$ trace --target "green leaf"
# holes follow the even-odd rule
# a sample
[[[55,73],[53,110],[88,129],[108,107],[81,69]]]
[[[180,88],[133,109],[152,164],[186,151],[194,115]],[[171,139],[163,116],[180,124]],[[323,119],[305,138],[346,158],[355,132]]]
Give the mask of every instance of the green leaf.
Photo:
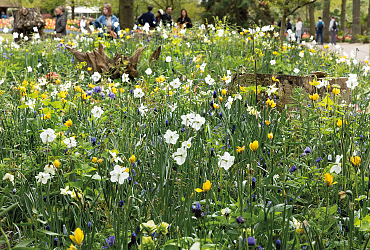
[[[10,211],[14,208],[18,206],[18,203],[16,203],[6,208],[0,212],[0,217],[4,217],[2,216],[4,215]]]
[[[12,250],[20,250],[27,249],[27,250],[30,248],[27,248],[27,244],[28,246],[32,241],[33,243],[34,239],[27,239],[29,240],[25,240],[16,245],[13,249],[12,247]]]
[[[45,230],[39,229],[37,231],[48,235],[55,236],[60,236],[60,234]]]

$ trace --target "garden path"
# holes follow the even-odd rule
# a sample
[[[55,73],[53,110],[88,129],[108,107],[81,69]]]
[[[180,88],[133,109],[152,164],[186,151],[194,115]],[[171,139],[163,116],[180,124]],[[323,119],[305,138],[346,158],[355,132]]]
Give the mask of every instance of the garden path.
[[[355,56],[355,57],[358,61],[362,61],[366,60],[366,57],[369,57],[369,44],[356,43],[352,44],[348,43],[337,43],[337,45],[340,45],[341,49],[341,54],[343,55],[344,52],[348,54],[346,55],[351,55],[351,52],[352,50]],[[337,46],[335,45],[328,45],[330,46],[330,50],[335,51],[339,51],[339,49],[335,47]],[[320,45],[315,45],[320,49],[324,47],[321,45]]]

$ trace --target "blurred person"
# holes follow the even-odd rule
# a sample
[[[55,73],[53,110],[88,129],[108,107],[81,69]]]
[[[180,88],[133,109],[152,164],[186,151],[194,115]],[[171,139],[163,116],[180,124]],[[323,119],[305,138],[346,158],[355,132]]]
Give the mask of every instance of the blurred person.
[[[316,34],[316,44],[318,41],[320,35],[321,37],[321,45],[323,45],[323,32],[325,25],[321,18],[322,17],[319,17],[317,22],[315,26]]]
[[[181,27],[185,26],[183,27],[187,28],[192,28],[192,24],[191,20],[188,16],[187,11],[184,9],[181,10],[181,15],[178,19],[177,22],[180,26]]]
[[[79,25],[81,29],[81,30],[85,30],[87,26],[87,22],[84,15],[82,15],[81,18]]]
[[[161,16],[162,21],[164,25],[170,24],[174,21],[173,20],[171,16],[172,8],[171,6],[167,6],[166,8],[166,12]]]
[[[57,36],[62,36],[66,35],[67,13],[66,15],[64,6],[61,5],[55,8],[55,13],[57,17],[55,25],[55,30],[57,34]]]
[[[300,43],[301,43],[302,34],[303,28],[303,23],[301,18],[299,17],[297,22],[295,26],[296,32],[297,42]]]
[[[141,15],[138,19],[138,23],[143,26],[146,24],[144,23],[148,23],[151,28],[153,28],[155,27],[157,23],[156,19],[154,15],[151,11],[153,10],[153,6],[148,6],[147,9],[149,11]]]
[[[92,21],[92,17],[90,15],[89,20],[89,25],[94,25],[94,21]]]
[[[1,12],[1,17],[2,19],[6,19],[7,17],[8,16],[4,13],[6,12]]]
[[[162,18],[162,16],[164,12],[162,9],[159,9],[157,13],[156,19],[157,21],[157,25],[161,22]]]
[[[331,40],[330,38],[330,43],[336,45],[336,40],[337,26],[337,22],[335,21],[335,17],[333,16],[332,15],[331,20],[329,25],[329,29]]]
[[[119,21],[117,17],[116,16],[112,14],[112,8],[110,4],[104,4],[103,9],[103,15],[102,15],[97,19],[95,23],[94,23],[96,28],[100,28],[104,30],[105,33],[108,33],[111,38],[118,38],[120,31]],[[103,32],[102,34],[100,31],[99,36],[103,36]]]

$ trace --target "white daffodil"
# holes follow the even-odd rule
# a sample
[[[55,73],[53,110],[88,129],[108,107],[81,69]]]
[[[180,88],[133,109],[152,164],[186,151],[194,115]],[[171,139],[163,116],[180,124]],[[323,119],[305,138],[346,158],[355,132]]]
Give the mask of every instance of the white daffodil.
[[[49,173],[38,172],[40,173],[35,177],[38,183],[39,182],[43,184],[46,184],[47,182],[51,177]]]
[[[139,107],[139,111],[142,116],[145,116],[147,111],[148,111],[148,108],[141,103],[141,106]]]
[[[112,158],[111,161],[114,162],[112,161],[116,162],[114,163],[123,162],[121,158],[118,156],[117,157],[117,153],[112,151],[109,151],[110,154]]]
[[[193,119],[195,118],[195,114],[193,113],[189,113],[191,114],[183,115],[181,117],[182,121],[181,124],[187,126],[191,126],[192,122],[193,124]]]
[[[230,96],[229,95],[228,100],[225,105],[225,106],[227,109],[231,109],[231,106],[233,102],[233,98]]]
[[[149,68],[148,69],[147,68],[145,72],[147,75],[151,75],[152,74],[152,70]]]
[[[171,56],[167,56],[165,60],[167,63],[171,62],[172,59]]]
[[[141,88],[135,88],[134,92],[133,90],[134,94],[135,99],[136,98],[140,98],[144,96],[145,95]]]
[[[11,173],[6,173],[3,178],[4,181],[8,180],[14,184],[14,175],[10,174]]]
[[[187,156],[187,151],[185,147],[180,147],[180,149],[179,147],[175,153],[173,153],[173,158],[176,162],[178,165],[182,165],[185,161]]]
[[[111,177],[111,181],[114,182],[118,182],[119,184],[123,184],[125,180],[129,177],[129,175],[126,171],[126,168],[123,168],[118,165],[115,165],[114,170],[110,172]]]
[[[56,137],[55,133],[54,135],[54,130],[50,128],[49,128],[45,130],[40,134],[40,138],[41,138],[43,143],[49,143],[53,141]]]
[[[102,117],[101,116],[104,112],[101,107],[95,106],[94,107],[91,111],[91,112],[93,116],[93,117],[98,118]]]
[[[44,169],[44,173],[48,173],[53,176],[55,173],[55,169],[54,165],[50,164],[51,165],[45,165]]]
[[[180,87],[181,85],[180,79],[178,78],[175,79],[169,83],[172,88],[176,89]]]
[[[340,164],[342,157],[343,159],[343,155],[337,155],[336,158],[335,163],[330,170],[330,173],[336,172],[334,173],[338,174],[340,173],[342,169],[341,166],[341,162]]]
[[[357,79],[357,74],[349,74],[348,80],[346,82],[347,88],[353,89],[359,85]]]
[[[272,94],[276,93],[278,90],[278,88],[276,88],[276,84],[272,84],[274,85],[269,86],[267,90],[266,89],[266,94],[267,92],[268,96],[272,96]]]
[[[183,147],[187,149],[189,149],[191,147],[191,143],[192,137],[190,138],[186,141],[182,142],[182,147]]]
[[[127,82],[128,83],[130,81],[129,74],[123,73],[122,76],[122,81],[123,83]]]
[[[61,188],[60,189],[61,193],[59,194],[66,195],[67,195],[71,193],[70,189],[69,191],[69,186],[66,186],[65,189]]]
[[[96,82],[98,82],[101,78],[101,74],[100,76],[99,72],[93,72],[95,73],[91,76],[93,81]]]
[[[167,130],[164,136],[166,143],[172,144],[176,144],[177,140],[178,140],[179,136],[176,131]]]
[[[208,74],[206,78],[205,77],[205,82],[210,85],[213,85],[215,82],[215,80]]]
[[[271,65],[275,65],[276,63],[276,61],[275,60],[271,60],[270,63]]]
[[[219,160],[218,165],[220,168],[225,168],[223,169],[227,170],[233,165],[235,157],[230,155],[228,152],[225,152],[223,156],[219,156]]]
[[[77,146],[77,142],[76,142],[74,137],[69,137],[71,138],[66,138],[64,141],[64,142],[68,149],[69,148],[75,147]]]
[[[201,116],[198,114],[196,114],[194,118],[192,120],[191,127],[198,131],[205,122],[205,118]]]

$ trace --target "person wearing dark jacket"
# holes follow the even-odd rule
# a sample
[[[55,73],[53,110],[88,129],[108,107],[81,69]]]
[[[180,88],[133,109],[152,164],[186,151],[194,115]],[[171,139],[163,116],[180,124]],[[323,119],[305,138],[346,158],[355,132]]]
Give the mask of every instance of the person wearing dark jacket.
[[[138,23],[143,26],[146,22],[147,23],[151,26],[149,27],[155,27],[157,22],[156,21],[154,14],[151,11],[153,10],[153,6],[148,6],[147,8],[148,10],[149,11],[141,15],[138,19]]]
[[[163,14],[161,18],[162,18],[162,21],[164,25],[171,24],[173,21],[172,16],[171,18],[172,7],[168,6],[166,8],[166,12]]]
[[[184,28],[192,28],[192,24],[191,20],[188,16],[187,11],[184,9],[182,9],[181,11],[181,15],[178,19],[177,22],[182,28],[184,25]]]
[[[62,36],[66,35],[67,13],[66,15],[64,6],[57,6],[59,7],[55,8],[55,13],[57,17],[57,19],[55,25],[55,30],[57,34],[57,36]]]

